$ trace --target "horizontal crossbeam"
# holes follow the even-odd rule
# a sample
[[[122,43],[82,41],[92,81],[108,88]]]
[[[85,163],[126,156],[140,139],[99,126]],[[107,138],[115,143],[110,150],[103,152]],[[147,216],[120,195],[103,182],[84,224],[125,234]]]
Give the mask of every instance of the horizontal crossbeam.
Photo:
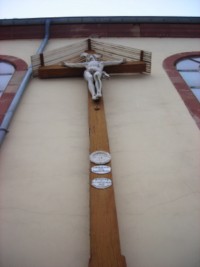
[[[59,65],[51,65],[49,66],[41,66],[38,71],[38,74],[39,78],[43,79],[50,78],[72,77],[82,77],[84,72],[85,68],[71,68]],[[118,65],[110,66],[106,66],[105,65],[104,70],[110,74],[119,73],[141,73],[146,71],[146,63],[142,61],[128,61],[128,62]]]

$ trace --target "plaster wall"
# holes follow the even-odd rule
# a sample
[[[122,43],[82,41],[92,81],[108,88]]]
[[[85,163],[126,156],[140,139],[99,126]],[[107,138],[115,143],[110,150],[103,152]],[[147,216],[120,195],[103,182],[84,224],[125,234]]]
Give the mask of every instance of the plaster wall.
[[[200,170],[199,166],[200,148],[199,130],[177,92],[162,67],[162,63],[165,58],[176,53],[199,50],[199,39],[118,38],[102,39],[107,42],[126,45],[152,52],[152,75],[116,75],[103,82],[104,88],[104,97],[112,158],[113,175],[120,232],[122,253],[126,258],[127,266],[144,267],[197,267],[200,263],[199,251],[200,247],[200,201]],[[88,150],[89,146],[87,120],[87,86],[82,78],[68,78],[45,80],[34,78],[30,82],[11,124],[9,132],[0,150],[0,267],[56,267],[86,267],[89,259],[89,237]],[[0,53],[20,57],[30,64],[30,57],[38,48],[40,40],[1,41]],[[48,42],[47,51],[77,41],[70,39],[55,39]]]

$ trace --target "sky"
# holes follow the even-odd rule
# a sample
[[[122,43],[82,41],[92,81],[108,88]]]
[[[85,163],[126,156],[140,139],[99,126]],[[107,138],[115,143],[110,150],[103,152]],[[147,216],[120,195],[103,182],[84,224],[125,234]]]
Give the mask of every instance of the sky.
[[[55,17],[67,17],[90,16],[176,16],[180,17],[184,16],[189,17],[200,17],[200,0],[95,0],[91,1],[87,0],[0,0],[0,19],[19,18]]]

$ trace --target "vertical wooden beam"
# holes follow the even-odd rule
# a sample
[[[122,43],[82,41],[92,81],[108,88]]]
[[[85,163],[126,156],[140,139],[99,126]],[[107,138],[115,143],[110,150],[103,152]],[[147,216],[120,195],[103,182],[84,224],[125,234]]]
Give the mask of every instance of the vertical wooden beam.
[[[41,66],[44,66],[44,58],[43,53],[40,53],[40,62]]]
[[[92,51],[91,44],[91,39],[89,39],[91,38],[87,39],[88,45],[88,51]]]
[[[141,49],[140,56],[140,61],[143,61],[144,53],[143,49],[142,51]]]
[[[103,175],[95,174],[90,171],[90,256],[89,267],[126,267],[125,257],[121,255],[120,243],[119,234],[115,201],[113,185],[111,187],[104,189],[97,189],[91,186],[91,181],[95,178],[99,178],[104,177],[108,178],[112,180],[112,172]],[[110,153],[106,122],[105,117],[103,98],[97,102],[92,101],[90,93],[88,98],[89,116],[89,123],[90,145],[90,153],[95,151],[102,150]],[[90,163],[90,168],[95,164]],[[111,163],[106,164],[111,166]]]

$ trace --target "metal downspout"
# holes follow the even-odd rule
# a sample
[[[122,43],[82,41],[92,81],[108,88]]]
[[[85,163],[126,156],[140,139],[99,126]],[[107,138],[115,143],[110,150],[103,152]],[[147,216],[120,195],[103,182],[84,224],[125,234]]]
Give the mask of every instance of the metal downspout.
[[[15,96],[12,101],[5,115],[0,127],[0,146],[2,144],[6,134],[8,133],[8,128],[18,105],[27,86],[32,76],[32,66],[30,65],[19,87]],[[38,49],[36,53],[38,54],[42,53],[48,42],[49,38],[50,22],[52,22],[48,18],[45,22],[45,35],[43,40]]]

